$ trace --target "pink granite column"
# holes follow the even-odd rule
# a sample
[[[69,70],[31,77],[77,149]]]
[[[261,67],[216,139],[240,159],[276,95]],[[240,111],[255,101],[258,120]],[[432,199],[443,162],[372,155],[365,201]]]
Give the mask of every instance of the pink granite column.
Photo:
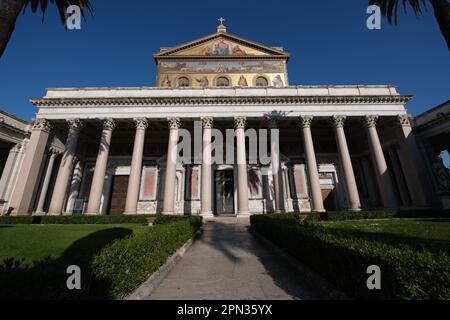
[[[166,168],[163,209],[163,214],[175,214],[175,198],[176,178],[177,156],[178,133],[181,123],[179,118],[168,118],[169,128],[169,137]]]

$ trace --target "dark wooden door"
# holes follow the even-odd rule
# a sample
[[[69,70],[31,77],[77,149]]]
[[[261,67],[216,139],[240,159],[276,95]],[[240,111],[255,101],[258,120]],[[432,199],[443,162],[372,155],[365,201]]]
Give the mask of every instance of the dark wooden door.
[[[230,214],[234,214],[234,178],[232,170],[224,170],[222,171],[216,171],[215,175],[216,213],[217,215]]]
[[[109,215],[118,215],[123,214],[125,207],[127,192],[128,186],[129,176],[113,176],[112,188],[110,200],[109,211]]]

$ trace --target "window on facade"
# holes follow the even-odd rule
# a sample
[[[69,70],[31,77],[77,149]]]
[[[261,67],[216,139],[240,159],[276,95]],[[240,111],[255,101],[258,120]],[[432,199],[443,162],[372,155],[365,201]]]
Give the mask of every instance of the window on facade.
[[[224,77],[221,77],[217,78],[216,82],[216,86],[221,87],[226,87],[230,86],[230,83],[228,78]]]
[[[188,87],[190,86],[190,82],[188,78],[184,77],[182,77],[178,79],[178,87]]]
[[[256,86],[259,87],[266,87],[268,86],[268,82],[266,78],[264,77],[258,77],[256,80]]]

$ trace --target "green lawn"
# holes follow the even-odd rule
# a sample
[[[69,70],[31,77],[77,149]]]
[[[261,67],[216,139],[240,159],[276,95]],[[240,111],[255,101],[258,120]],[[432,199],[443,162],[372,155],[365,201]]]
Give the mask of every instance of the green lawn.
[[[390,220],[360,220],[334,221],[320,222],[320,224],[335,231],[349,235],[366,238],[395,245],[402,244],[406,244],[418,248],[425,248],[431,251],[445,251],[450,254],[450,219],[392,219]]]
[[[148,226],[139,224],[119,224],[115,225],[0,225],[0,262],[7,258],[24,259],[27,264],[35,260],[41,260],[49,256],[54,259],[77,260],[96,253],[105,245],[112,242],[116,239],[122,238],[128,235],[148,230]]]

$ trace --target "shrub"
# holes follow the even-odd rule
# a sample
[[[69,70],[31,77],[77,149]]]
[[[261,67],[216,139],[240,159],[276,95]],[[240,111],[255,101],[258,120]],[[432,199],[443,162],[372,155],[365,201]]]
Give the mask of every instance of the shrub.
[[[121,298],[135,289],[151,275],[155,271],[179,248],[199,229],[202,223],[202,218],[197,216],[182,219],[178,218],[167,223],[163,224],[159,224],[152,228],[147,232],[131,236],[117,241],[112,244],[105,247],[98,256],[93,259],[92,269],[94,277],[104,283],[108,283],[109,289],[109,298]]]
[[[417,250],[405,245],[392,245],[338,233],[313,223],[300,225],[292,214],[278,215],[252,216],[251,221],[252,228],[279,246],[345,291],[351,296],[362,299],[450,299],[450,257],[444,253],[434,253],[424,250]],[[366,286],[367,277],[366,270],[369,265],[377,265],[381,268],[382,276],[382,290],[368,290]]]

